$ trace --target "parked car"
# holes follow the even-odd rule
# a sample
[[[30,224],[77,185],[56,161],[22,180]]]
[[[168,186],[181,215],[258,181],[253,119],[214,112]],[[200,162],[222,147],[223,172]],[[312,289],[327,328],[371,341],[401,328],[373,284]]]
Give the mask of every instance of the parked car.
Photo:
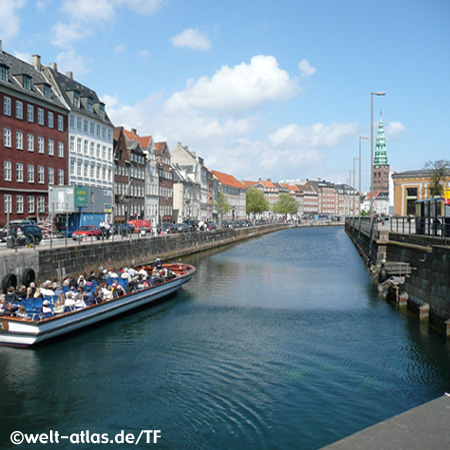
[[[98,226],[92,225],[84,225],[79,228],[72,233],[72,239],[75,240],[81,240],[85,237],[95,237],[96,239],[100,239],[102,235],[102,231],[101,230]]]
[[[191,219],[187,219],[182,222],[185,224],[189,227],[190,231],[197,231],[198,229],[198,221],[196,220]]]
[[[129,224],[115,224],[112,229],[113,234],[118,235],[127,236],[131,235],[135,233],[135,229],[133,225]]]
[[[15,240],[17,237],[17,231],[19,227],[22,232],[32,244],[39,244],[42,239],[42,231],[34,222],[30,221],[14,221],[14,223],[10,224],[10,228],[9,235],[14,237]],[[5,226],[1,231],[1,236],[0,240],[6,243],[7,229]]]
[[[213,221],[208,221],[207,224],[207,229],[209,230],[213,230],[217,229],[216,223]]]
[[[135,233],[142,233],[140,232],[150,233],[152,230],[151,221],[149,220],[142,220],[138,219],[136,220],[130,220],[129,219],[128,224],[133,226],[135,230]]]
[[[174,233],[182,233],[189,232],[189,227],[187,224],[183,223],[176,223],[178,224],[173,224],[172,227],[171,231]]]

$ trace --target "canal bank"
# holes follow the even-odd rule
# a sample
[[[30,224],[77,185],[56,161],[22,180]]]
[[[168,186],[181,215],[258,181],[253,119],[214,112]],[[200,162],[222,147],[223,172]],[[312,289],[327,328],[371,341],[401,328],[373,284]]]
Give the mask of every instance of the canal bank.
[[[445,336],[450,337],[450,262],[450,246],[446,245],[446,241],[438,237],[409,234],[392,233],[387,227],[378,227],[376,222],[355,220],[350,218],[346,222],[346,233],[350,238],[377,282],[384,298],[400,308],[404,308],[415,314],[421,322],[429,324]]]
[[[230,244],[290,227],[286,224],[269,224],[258,227],[251,227],[235,229],[228,228],[214,231],[185,233],[152,237],[144,236],[138,238],[80,242],[69,241],[67,246],[57,248],[42,244],[34,250],[21,247],[17,252],[6,248],[2,252],[2,261],[0,267],[0,278],[3,282],[8,278],[15,277],[16,284],[20,285],[29,278],[30,270],[34,270],[36,282],[41,282],[47,279],[53,280],[55,278],[63,279],[66,275],[73,275],[93,270],[97,271],[99,267],[115,268],[152,263],[156,257],[160,257],[164,260],[171,260],[190,254]]]

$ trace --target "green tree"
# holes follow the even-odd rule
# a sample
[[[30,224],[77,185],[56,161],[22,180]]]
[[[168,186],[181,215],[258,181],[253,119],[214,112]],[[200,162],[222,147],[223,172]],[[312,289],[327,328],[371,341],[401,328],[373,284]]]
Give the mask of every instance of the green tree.
[[[214,203],[214,207],[216,208],[220,216],[221,220],[221,225],[223,222],[223,215],[229,212],[231,208],[231,207],[223,193],[220,193],[217,199]]]
[[[429,161],[425,163],[425,169],[431,170],[431,184],[429,188],[430,198],[443,196],[444,190],[444,186],[441,182],[445,181],[450,174],[450,160],[438,160],[436,161]]]
[[[284,215],[291,214],[296,214],[298,211],[298,203],[293,196],[289,194],[284,192],[279,195],[279,200],[274,204],[273,209],[276,213]]]
[[[258,214],[269,210],[269,206],[268,202],[265,198],[263,192],[254,187],[250,187],[246,192],[246,213],[248,214],[253,213]]]

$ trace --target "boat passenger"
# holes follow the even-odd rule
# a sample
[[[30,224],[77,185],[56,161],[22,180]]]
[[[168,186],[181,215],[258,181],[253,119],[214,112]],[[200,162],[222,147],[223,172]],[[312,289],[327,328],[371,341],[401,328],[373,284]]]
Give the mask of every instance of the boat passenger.
[[[80,286],[78,286],[76,290],[75,295],[73,298],[75,301],[80,300],[83,298],[83,288]]]
[[[71,291],[69,291],[66,296],[64,304],[65,306],[66,307],[71,309],[72,308],[75,306],[75,302],[74,297],[73,299],[74,293]]]
[[[129,273],[128,268],[124,268],[123,273],[122,272],[121,278],[127,280],[129,282],[130,282],[132,277],[131,276]]]
[[[19,298],[16,292],[15,293],[15,289],[13,286],[9,286],[11,287],[8,287],[7,292],[5,296],[5,300],[8,304],[9,301],[11,303],[20,302]]]
[[[155,266],[157,270],[161,270],[163,267],[163,265],[161,260],[158,256],[158,258],[156,258],[155,262]]]
[[[65,293],[60,282],[58,282],[57,281],[56,286],[54,293],[55,291],[55,296],[57,296],[59,298],[61,295],[61,293],[64,297]]]
[[[4,310],[5,304],[5,297],[2,293],[0,296],[0,314],[1,316]]]
[[[66,300],[70,295],[70,299],[74,299],[72,298],[74,297],[76,293],[75,288],[75,286],[70,286],[69,291],[68,290],[65,294]]]
[[[24,319],[28,319],[28,315],[24,306],[22,305],[20,305],[20,306],[17,312],[16,311],[16,316],[21,318]]]
[[[105,301],[110,300],[113,298],[113,295],[111,290],[108,286],[106,282],[103,282],[100,286],[102,294],[103,294],[103,298]]]
[[[87,305],[83,297],[79,298],[78,297],[75,301],[75,305],[74,305],[77,310],[85,308]]]
[[[19,301],[25,300],[27,297],[27,289],[25,285],[21,285],[18,291],[17,292],[17,296],[19,297]]]
[[[136,276],[138,272],[132,267],[128,269],[128,272],[131,277],[132,278]]]
[[[50,302],[48,300],[44,300],[41,308],[41,312],[44,314],[53,314],[53,311],[50,306]]]
[[[27,301],[28,299],[32,299],[33,297],[33,289],[30,287],[27,288],[26,297]]]
[[[111,286],[112,290],[113,298],[117,298],[118,297],[126,294],[126,293],[122,285],[118,284],[118,282],[116,281],[114,281]]]
[[[141,276],[145,279],[148,278],[148,272],[142,267],[138,272],[139,275],[143,275]]]
[[[18,306],[16,306],[13,304],[9,302],[6,302],[3,308],[3,314],[1,315],[14,316],[15,316],[18,309]]]
[[[31,289],[31,296],[28,298],[33,297],[34,297],[34,295],[36,291],[36,286],[35,282],[31,282],[29,286]]]
[[[104,300],[102,290],[99,288],[97,288],[94,294],[94,299],[95,303],[102,303]]]
[[[40,289],[43,296],[53,296],[55,295],[55,291],[52,288],[52,282],[49,280],[46,281],[46,282],[42,284]]]
[[[38,287],[37,287],[35,292],[34,295],[34,299],[39,299],[39,298],[43,299],[44,297],[42,293],[40,288]]]

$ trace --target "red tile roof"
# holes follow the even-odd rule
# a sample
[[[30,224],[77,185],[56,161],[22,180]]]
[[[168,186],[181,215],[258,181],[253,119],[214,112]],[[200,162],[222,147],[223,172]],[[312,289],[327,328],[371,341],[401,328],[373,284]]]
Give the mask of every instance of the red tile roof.
[[[124,133],[128,139],[136,141],[139,141],[141,147],[145,148],[149,147],[151,142],[152,138],[151,136],[144,136],[142,137],[131,131],[130,131],[124,129]]]
[[[256,181],[252,181],[242,180],[243,184],[247,187],[251,187],[256,185],[260,182]]]
[[[212,172],[222,184],[235,187],[246,189],[246,186],[242,183],[237,180],[234,176],[216,171],[212,170]]]

